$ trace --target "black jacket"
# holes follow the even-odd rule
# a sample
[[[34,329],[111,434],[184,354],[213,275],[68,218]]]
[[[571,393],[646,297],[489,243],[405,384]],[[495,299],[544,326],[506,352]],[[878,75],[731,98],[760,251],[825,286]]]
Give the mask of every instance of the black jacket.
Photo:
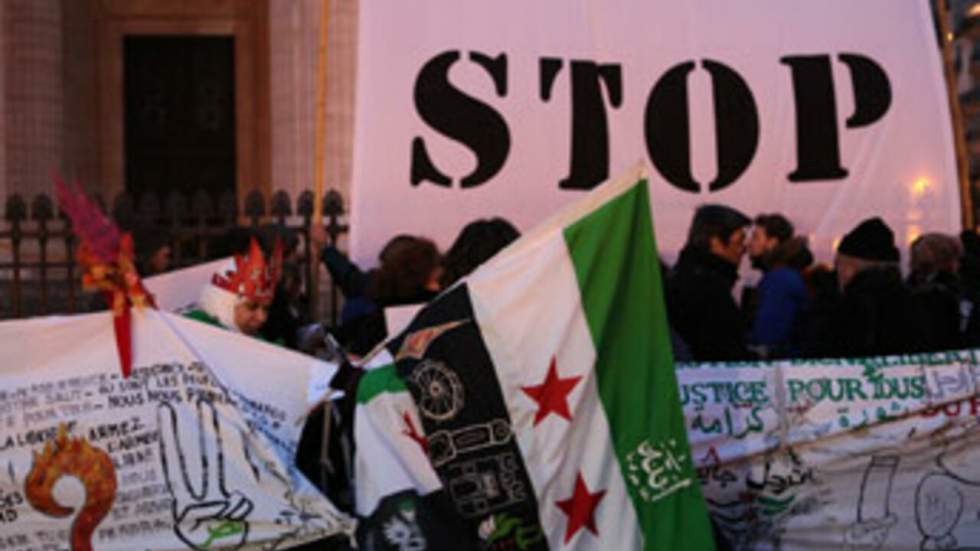
[[[898,268],[872,268],[859,273],[849,282],[842,295],[835,298],[828,297],[814,310],[813,331],[805,355],[811,357],[857,357],[922,352],[936,348],[936,343],[930,341],[931,331],[926,322],[928,317],[903,283]]]
[[[732,295],[732,288],[738,277],[737,266],[705,250],[686,246],[681,252],[678,262],[667,279],[666,298],[669,320],[672,327],[688,345],[695,361],[720,361],[750,359],[751,355],[746,346],[746,329],[742,314]]]

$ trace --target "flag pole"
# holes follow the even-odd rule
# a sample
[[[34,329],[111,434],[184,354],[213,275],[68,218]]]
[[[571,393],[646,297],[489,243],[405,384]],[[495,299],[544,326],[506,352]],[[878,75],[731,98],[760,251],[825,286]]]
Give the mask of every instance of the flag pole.
[[[327,44],[328,9],[328,0],[320,0],[320,6],[321,12],[319,34],[318,61],[318,68],[316,90],[316,110],[314,150],[314,184],[313,213],[310,224],[312,229],[314,224],[322,225],[322,202],[324,191],[325,123]],[[319,298],[319,250],[315,247],[310,247],[309,272],[310,291],[309,302],[310,310],[314,320],[320,319],[318,306]]]
[[[965,139],[963,117],[956,88],[956,81],[953,63],[953,57],[951,44],[953,37],[947,18],[948,9],[946,0],[938,0],[935,4],[935,17],[941,35],[940,40],[942,48],[944,67],[944,73],[952,120],[953,134],[957,165],[957,171],[961,200],[961,218],[964,229],[973,231],[976,222],[974,213],[971,186],[969,179],[969,164]]]

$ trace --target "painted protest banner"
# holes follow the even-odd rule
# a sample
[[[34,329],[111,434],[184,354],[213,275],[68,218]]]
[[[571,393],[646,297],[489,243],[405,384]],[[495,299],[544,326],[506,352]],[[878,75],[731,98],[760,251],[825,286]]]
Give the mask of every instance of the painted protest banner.
[[[338,511],[294,468],[294,457],[306,412],[325,395],[336,366],[202,323],[153,310],[133,313],[133,371],[128,379],[121,376],[109,313],[0,322],[0,348],[8,353],[0,374],[0,549],[7,551],[70,550],[284,549],[304,542],[353,531],[353,520]]]
[[[879,550],[973,549],[980,538],[980,526],[975,519],[980,507],[980,403],[977,398],[978,350],[876,358],[740,364],[681,364],[677,372],[690,442],[706,501],[715,523],[737,550],[822,550],[826,549]]]
[[[671,261],[684,240],[694,207],[707,201],[732,205],[748,213],[783,212],[808,236],[817,258],[829,260],[835,241],[868,215],[881,215],[906,244],[923,231],[957,231],[960,209],[948,104],[928,2],[770,0],[736,3],[713,0],[666,2],[506,1],[485,3],[376,0],[360,7],[352,202],[352,255],[361,265],[372,266],[383,243],[400,232],[425,235],[445,249],[464,224],[478,217],[505,216],[524,229],[642,157],[651,165],[652,199],[661,253]]]

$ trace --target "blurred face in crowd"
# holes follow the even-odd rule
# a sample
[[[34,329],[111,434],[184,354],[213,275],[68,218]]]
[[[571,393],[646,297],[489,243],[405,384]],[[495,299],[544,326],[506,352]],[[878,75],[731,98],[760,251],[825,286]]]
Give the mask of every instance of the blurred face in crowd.
[[[151,273],[159,273],[167,271],[170,268],[172,253],[171,247],[168,245],[164,245],[153,253],[148,260],[147,264]]]
[[[748,246],[748,253],[750,258],[755,259],[760,258],[768,252],[775,248],[779,243],[776,238],[768,235],[763,226],[754,226]]]
[[[269,304],[247,299],[236,304],[234,311],[234,320],[240,331],[244,334],[252,336],[257,335],[259,331],[266,321],[268,316]]]
[[[746,250],[746,233],[743,228],[739,228],[729,236],[728,242],[723,242],[719,237],[711,237],[709,243],[711,252],[732,264],[737,266]]]

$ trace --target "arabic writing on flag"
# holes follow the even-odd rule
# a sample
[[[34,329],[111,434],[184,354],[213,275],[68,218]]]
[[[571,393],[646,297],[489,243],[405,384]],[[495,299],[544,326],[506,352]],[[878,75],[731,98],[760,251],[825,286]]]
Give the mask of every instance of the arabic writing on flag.
[[[362,382],[356,432],[363,458],[360,485],[373,484],[369,503],[358,503],[361,514],[372,513],[372,504],[395,498],[403,507],[377,507],[361,530],[379,550],[396,543],[392,526],[402,526],[421,543],[440,534],[427,526],[433,516],[460,531],[459,545],[469,548],[517,549],[713,549],[711,531],[687,443],[666,328],[646,182],[635,172],[608,184],[500,253],[496,258],[422,310],[405,331],[386,345],[392,364],[369,372]],[[402,459],[400,469],[381,467],[374,471],[370,459],[379,453],[362,435],[377,434]],[[364,386],[383,390],[363,392]]]

